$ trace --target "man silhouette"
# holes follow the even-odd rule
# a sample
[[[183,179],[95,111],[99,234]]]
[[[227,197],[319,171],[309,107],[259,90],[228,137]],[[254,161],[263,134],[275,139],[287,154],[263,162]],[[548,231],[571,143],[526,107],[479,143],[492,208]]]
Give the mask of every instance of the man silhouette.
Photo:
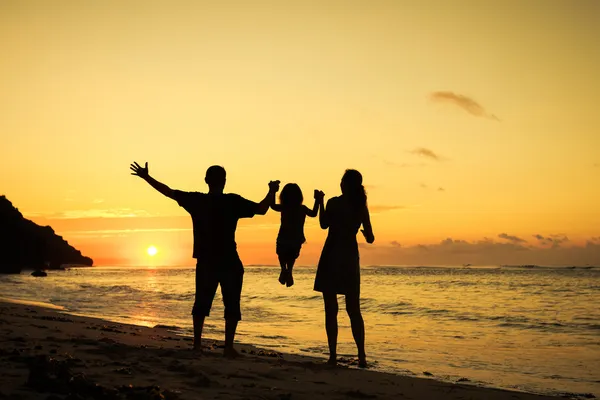
[[[142,178],[163,195],[177,201],[179,205],[189,212],[192,218],[194,239],[193,258],[197,258],[196,275],[196,294],[192,311],[194,332],[194,350],[202,351],[201,342],[204,320],[209,314],[217,287],[220,283],[224,306],[225,330],[225,341],[224,356],[235,357],[237,353],[233,346],[236,329],[241,316],[240,303],[244,271],[242,263],[238,255],[235,234],[238,218],[250,218],[257,214],[264,215],[274,201],[276,193],[279,189],[279,181],[269,181],[269,190],[265,198],[259,203],[252,202],[236,194],[225,194],[226,171],[223,167],[215,165],[207,168],[205,180],[209,188],[208,193],[186,192],[172,189],[150,176],[147,161],[144,168],[135,161],[130,167],[132,174]]]

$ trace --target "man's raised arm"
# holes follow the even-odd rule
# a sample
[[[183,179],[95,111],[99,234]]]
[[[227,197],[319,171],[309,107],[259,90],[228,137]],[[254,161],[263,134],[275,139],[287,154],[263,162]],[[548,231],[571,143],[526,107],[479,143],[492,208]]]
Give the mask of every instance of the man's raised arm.
[[[256,214],[261,215],[265,215],[269,208],[275,201],[275,194],[279,191],[280,181],[279,180],[275,181],[269,181],[269,190],[267,194],[263,200],[259,203],[256,210]]]
[[[166,185],[160,182],[153,178],[149,175],[148,164],[146,161],[145,167],[141,167],[137,162],[135,162],[129,166],[132,171],[132,175],[138,176],[148,182],[152,187],[165,196],[174,199],[174,191]]]

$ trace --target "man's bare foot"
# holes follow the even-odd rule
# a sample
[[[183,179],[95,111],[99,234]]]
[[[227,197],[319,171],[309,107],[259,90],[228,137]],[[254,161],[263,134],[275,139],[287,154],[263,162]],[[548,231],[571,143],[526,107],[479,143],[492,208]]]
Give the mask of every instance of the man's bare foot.
[[[290,269],[287,274],[286,282],[286,286],[289,287],[290,287],[294,285],[294,281],[293,277],[292,272]]]
[[[358,357],[358,367],[361,368],[368,368],[367,362],[366,359],[366,354],[359,354]]]
[[[235,358],[240,357],[240,354],[232,347],[225,347],[223,352],[223,356],[226,358],[230,358],[231,359]]]
[[[205,352],[201,345],[196,346],[195,344],[192,349],[193,352],[199,356],[201,356],[206,353]]]
[[[280,284],[284,285],[286,283],[287,277],[287,271],[283,269],[282,268],[278,281],[279,279]]]
[[[328,358],[327,364],[331,366],[337,366],[337,357],[335,356]]]

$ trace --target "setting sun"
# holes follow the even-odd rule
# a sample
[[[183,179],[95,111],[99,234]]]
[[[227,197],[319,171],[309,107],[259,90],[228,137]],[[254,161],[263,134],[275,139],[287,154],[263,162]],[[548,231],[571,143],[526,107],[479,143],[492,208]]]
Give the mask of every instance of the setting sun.
[[[157,248],[155,246],[151,246],[147,248],[147,254],[150,256],[155,256],[158,252]]]

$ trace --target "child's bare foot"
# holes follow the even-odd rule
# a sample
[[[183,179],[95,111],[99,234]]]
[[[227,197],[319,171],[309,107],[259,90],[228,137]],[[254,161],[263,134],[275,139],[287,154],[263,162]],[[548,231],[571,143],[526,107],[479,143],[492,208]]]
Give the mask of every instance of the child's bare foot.
[[[241,355],[232,347],[225,347],[223,352],[223,356],[226,358],[230,358],[231,359],[239,357]]]
[[[287,271],[283,269],[282,268],[278,281],[279,279],[280,284],[284,285],[286,283],[287,275]]]
[[[293,277],[292,272],[290,269],[287,274],[286,281],[286,286],[289,287],[293,286],[294,285],[294,281]]]

